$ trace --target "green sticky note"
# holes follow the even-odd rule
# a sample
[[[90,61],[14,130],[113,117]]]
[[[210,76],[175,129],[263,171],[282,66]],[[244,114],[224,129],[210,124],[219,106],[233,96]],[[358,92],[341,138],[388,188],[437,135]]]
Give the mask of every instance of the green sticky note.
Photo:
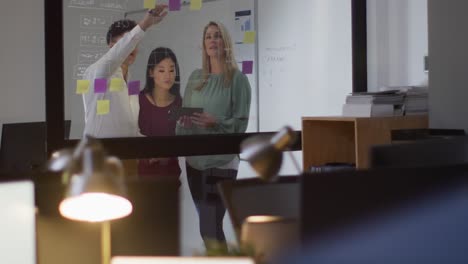
[[[122,91],[124,88],[124,80],[119,78],[112,78],[110,84],[110,89],[109,87],[110,92],[115,92]]]
[[[90,81],[88,80],[77,80],[76,93],[79,94],[84,94],[88,92],[90,87]]]
[[[191,0],[190,3],[190,10],[201,10],[202,6],[202,0]]]
[[[98,100],[97,103],[97,115],[105,115],[109,113],[110,111],[110,101],[108,100]]]
[[[144,8],[147,9],[154,9],[156,5],[156,0],[144,0]]]
[[[244,35],[243,43],[246,44],[248,44],[255,43],[255,39],[256,33],[255,31],[246,31]]]

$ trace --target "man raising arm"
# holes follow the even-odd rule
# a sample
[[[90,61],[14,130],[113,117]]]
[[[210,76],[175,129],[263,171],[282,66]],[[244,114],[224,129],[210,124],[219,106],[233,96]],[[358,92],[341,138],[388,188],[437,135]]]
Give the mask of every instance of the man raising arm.
[[[128,68],[135,60],[138,51],[137,46],[144,36],[147,29],[156,24],[162,21],[167,14],[166,5],[156,5],[154,9],[149,10],[138,24],[134,21],[126,19],[117,21],[112,24],[107,32],[106,39],[108,45],[110,49],[96,62],[87,68],[84,74],[84,79],[90,81],[91,87],[90,91],[83,95],[83,100],[85,116],[85,122],[84,135],[89,135],[100,138],[123,137],[133,137],[139,135],[137,122],[139,109],[138,98],[138,94],[134,95],[129,95],[128,86]],[[108,91],[107,87],[104,91],[95,91],[94,83],[104,82],[109,83],[113,80],[118,80],[122,82],[122,88],[116,91]],[[107,103],[108,101],[110,112],[106,114],[98,114],[98,103]]]

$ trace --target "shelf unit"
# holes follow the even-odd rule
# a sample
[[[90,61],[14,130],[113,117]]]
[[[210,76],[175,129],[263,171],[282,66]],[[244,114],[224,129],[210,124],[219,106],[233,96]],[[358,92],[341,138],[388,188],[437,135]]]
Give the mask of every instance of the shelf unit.
[[[302,117],[302,139],[303,161],[303,169],[307,170],[312,166],[320,166],[326,163],[334,162],[355,163],[358,169],[369,168],[369,149],[372,145],[385,144],[391,143],[391,130],[398,129],[409,129],[428,128],[428,118],[425,114],[420,116],[377,117]]]

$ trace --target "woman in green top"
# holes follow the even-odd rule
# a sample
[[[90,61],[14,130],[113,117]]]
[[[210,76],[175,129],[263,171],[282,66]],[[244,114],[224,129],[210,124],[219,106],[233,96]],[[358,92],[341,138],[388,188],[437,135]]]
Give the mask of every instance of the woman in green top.
[[[204,28],[203,39],[203,67],[191,73],[185,91],[182,106],[203,108],[203,113],[195,113],[192,117],[185,116],[180,118],[176,127],[176,134],[181,135],[234,133],[243,133],[247,129],[251,98],[251,89],[247,77],[238,70],[233,53],[233,47],[231,39],[226,29],[221,23],[211,22]],[[239,161],[238,155],[212,155],[208,156],[192,156],[186,158],[187,177],[191,194],[198,211],[200,222],[200,232],[204,240],[215,239],[221,242],[225,242],[222,223],[225,212],[225,208],[216,187],[216,183],[222,180],[232,179],[236,178]]]

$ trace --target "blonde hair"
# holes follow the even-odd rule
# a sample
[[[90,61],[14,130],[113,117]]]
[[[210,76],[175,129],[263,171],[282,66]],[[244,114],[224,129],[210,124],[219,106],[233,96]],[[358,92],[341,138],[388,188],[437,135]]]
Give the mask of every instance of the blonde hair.
[[[207,31],[210,26],[215,26],[218,28],[224,43],[224,47],[225,51],[223,54],[224,57],[222,70],[224,81],[224,86],[229,87],[232,81],[234,73],[238,68],[235,59],[233,51],[233,46],[231,38],[227,30],[224,25],[219,22],[210,21],[205,27],[203,33],[202,45],[203,49],[202,54],[203,54],[202,61],[202,80],[200,84],[194,89],[201,90],[205,84],[206,84],[211,71],[210,59],[206,51],[205,40],[205,36]]]

